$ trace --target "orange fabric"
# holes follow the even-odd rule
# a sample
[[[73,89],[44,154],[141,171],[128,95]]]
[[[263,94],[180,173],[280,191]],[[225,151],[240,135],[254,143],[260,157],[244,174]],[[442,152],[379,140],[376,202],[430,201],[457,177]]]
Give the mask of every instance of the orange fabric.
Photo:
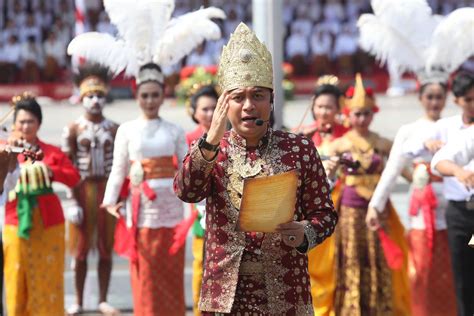
[[[200,316],[201,314],[198,307],[199,300],[202,280],[203,270],[203,265],[204,243],[204,238],[194,236],[192,245],[193,261],[193,272],[192,283],[193,305],[193,311],[195,316]]]
[[[141,162],[145,175],[145,179],[169,178],[173,178],[175,174],[176,170],[173,160],[172,155],[167,157],[158,157],[148,158],[141,160]]]
[[[134,306],[134,316],[185,316],[184,290],[184,248],[181,248],[176,255],[171,255],[167,252],[173,241],[173,237],[174,233],[173,228],[160,228],[156,229],[148,228],[138,228],[137,245],[138,259],[135,264],[131,262],[130,267]]]
[[[407,316],[412,315],[409,281],[408,276],[408,245],[405,238],[405,230],[400,220],[396,211],[390,201],[385,208],[389,215],[387,221],[387,230],[391,239],[399,246],[403,253],[404,259],[401,269],[397,270],[392,270],[392,279],[393,297],[392,297],[394,309],[394,316]]]
[[[426,246],[428,242],[425,230],[417,230],[411,229],[408,235],[408,242],[410,250],[409,257],[409,276],[411,288],[411,298],[413,315],[420,316],[447,316],[456,315],[456,302],[451,263],[451,258],[449,255],[449,250],[447,230],[435,231],[435,238],[436,242],[432,251]]]
[[[308,271],[310,276],[311,292],[314,311],[317,316],[334,316],[334,296],[336,284],[336,279],[334,258],[335,252],[335,238],[334,234],[329,237],[321,244],[317,246],[308,253]],[[339,182],[334,188],[331,194],[332,199],[335,206],[337,209],[341,191],[341,186]]]

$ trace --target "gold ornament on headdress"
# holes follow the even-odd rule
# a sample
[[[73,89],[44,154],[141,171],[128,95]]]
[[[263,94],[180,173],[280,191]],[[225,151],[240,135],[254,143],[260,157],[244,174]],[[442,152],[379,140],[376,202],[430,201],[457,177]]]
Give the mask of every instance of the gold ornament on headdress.
[[[374,99],[366,94],[366,92],[361,75],[361,74],[357,72],[355,80],[353,97],[349,98],[346,98],[345,105],[350,111],[361,109],[372,109],[376,107]]]
[[[323,75],[325,76],[321,76],[316,82],[315,86],[317,87],[323,85],[329,85],[338,86],[340,82],[338,77],[337,77],[333,75]]]
[[[89,76],[82,80],[82,81],[79,87],[80,92],[80,96],[81,98],[85,96],[86,94],[91,93],[95,93],[99,92],[105,94],[103,95],[107,94],[108,89],[105,83],[102,79],[97,76]]]
[[[0,124],[3,124],[10,116],[15,110],[16,104],[22,100],[26,100],[35,99],[35,95],[28,91],[26,91],[22,93],[23,94],[13,96],[10,102],[11,107],[6,114],[5,114],[1,117],[0,118]]]
[[[21,94],[13,96],[10,102],[11,106],[15,107],[17,103],[24,100],[30,100],[35,99],[36,96],[31,92],[30,91],[26,91]]]
[[[233,34],[231,34],[229,42],[223,47],[218,70],[218,83],[222,91],[246,87],[258,86],[273,89],[273,75],[272,58],[271,54],[265,45],[259,41],[255,33],[251,30],[244,23],[240,23],[237,27]]]
[[[176,88],[176,94],[179,100],[185,103],[185,107],[188,114],[192,116],[193,115],[193,111],[191,107],[191,99],[193,96],[195,94],[204,87],[211,86],[215,88],[216,82],[216,76],[211,72],[207,70],[203,67],[197,67],[190,76],[182,80]]]

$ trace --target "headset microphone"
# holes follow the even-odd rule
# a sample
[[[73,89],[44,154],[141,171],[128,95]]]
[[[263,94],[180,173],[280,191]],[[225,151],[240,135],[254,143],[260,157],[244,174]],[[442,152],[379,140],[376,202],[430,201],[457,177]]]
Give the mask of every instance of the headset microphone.
[[[269,120],[256,119],[255,122],[256,125],[258,126],[262,126],[265,122],[269,122]]]

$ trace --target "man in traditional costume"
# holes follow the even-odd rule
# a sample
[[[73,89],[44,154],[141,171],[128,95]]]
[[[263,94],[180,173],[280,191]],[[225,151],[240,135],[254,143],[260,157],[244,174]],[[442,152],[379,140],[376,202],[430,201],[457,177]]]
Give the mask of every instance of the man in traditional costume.
[[[204,315],[226,314],[291,315],[313,315],[306,253],[332,234],[337,221],[337,216],[332,203],[324,169],[313,143],[305,137],[272,129],[269,124],[272,109],[273,87],[272,56],[268,50],[245,24],[241,23],[232,35],[221,56],[218,74],[218,82],[223,92],[216,107],[209,132],[192,147],[175,179],[175,192],[184,202],[195,203],[207,198],[206,213],[205,260],[200,302],[200,308]],[[237,226],[242,197],[244,180],[280,174],[296,169],[298,179],[295,210],[293,221],[279,225],[277,231],[270,233],[238,231]],[[231,123],[233,130],[226,132],[227,117]]]
[[[108,69],[96,64],[87,64],[80,68],[76,78],[76,83],[79,87],[80,96],[85,113],[65,128],[62,137],[62,151],[68,155],[80,172],[81,176],[81,182],[74,190],[74,204],[68,209],[70,225],[69,237],[75,259],[74,265],[75,277],[76,303],[67,310],[69,314],[74,315],[82,312],[84,286],[87,273],[87,259],[88,253],[91,248],[97,247],[99,256],[98,270],[99,286],[99,310],[103,313],[113,314],[117,311],[107,303],[107,295],[112,267],[112,251],[115,222],[115,218],[100,206],[102,202],[108,177],[110,173],[113,159],[114,139],[119,125],[104,117],[103,113],[108,89],[109,74]]]

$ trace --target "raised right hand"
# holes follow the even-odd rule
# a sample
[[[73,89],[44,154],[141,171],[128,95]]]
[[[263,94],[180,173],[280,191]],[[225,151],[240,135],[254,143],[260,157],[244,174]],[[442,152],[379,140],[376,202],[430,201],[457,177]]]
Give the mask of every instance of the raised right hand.
[[[227,115],[229,108],[229,100],[230,96],[229,91],[226,90],[219,98],[216,107],[214,111],[210,128],[207,134],[206,141],[213,145],[219,144],[224,135],[226,131],[227,121]]]

